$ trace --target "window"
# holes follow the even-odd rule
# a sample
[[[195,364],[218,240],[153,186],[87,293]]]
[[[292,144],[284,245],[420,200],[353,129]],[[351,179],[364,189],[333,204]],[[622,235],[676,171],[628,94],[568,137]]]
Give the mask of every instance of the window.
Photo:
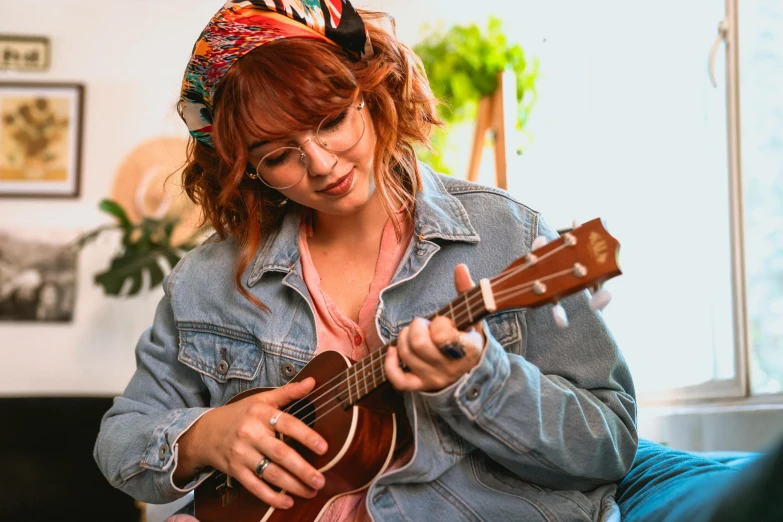
[[[783,392],[783,30],[783,4],[778,0],[747,2],[737,14],[737,0],[700,0],[645,3],[610,0],[569,5],[569,17],[563,17],[560,6],[538,3],[525,9],[525,17],[506,18],[507,28],[540,63],[538,99],[527,128],[533,140],[509,168],[509,190],[544,215],[554,228],[569,227],[572,219],[587,220],[600,215],[622,244],[620,260],[625,274],[606,285],[615,298],[604,314],[633,371],[641,403],[733,398]],[[492,183],[492,157],[485,154],[480,181]],[[725,31],[726,44],[719,39],[720,22]],[[459,130],[470,141],[470,130]],[[710,51],[715,53],[710,72]]]
[[[741,394],[742,370],[735,357],[737,343],[732,268],[731,216],[728,151],[725,61],[719,52],[715,72],[717,88],[709,81],[708,56],[724,13],[723,0],[700,0],[686,3],[648,4],[617,1],[599,3],[581,11],[578,24],[550,32],[540,54],[539,104],[534,108],[529,129],[535,138],[515,168],[519,174],[511,177],[509,189],[540,211],[558,228],[568,226],[573,218],[585,220],[601,215],[622,245],[620,259],[625,275],[607,284],[615,299],[604,314],[631,366],[641,398],[709,397]]]

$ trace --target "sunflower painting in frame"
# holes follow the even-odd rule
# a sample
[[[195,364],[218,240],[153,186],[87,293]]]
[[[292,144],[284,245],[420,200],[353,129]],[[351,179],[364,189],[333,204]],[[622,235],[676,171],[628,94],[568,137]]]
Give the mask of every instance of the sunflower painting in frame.
[[[36,84],[0,83],[0,196],[49,197],[77,197],[79,193],[83,86],[78,84]]]

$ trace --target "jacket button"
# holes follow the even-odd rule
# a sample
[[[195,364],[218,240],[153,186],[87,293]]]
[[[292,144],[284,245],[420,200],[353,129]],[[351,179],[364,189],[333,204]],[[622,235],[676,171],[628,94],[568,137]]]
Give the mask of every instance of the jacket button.
[[[479,397],[480,392],[480,388],[478,385],[474,385],[467,391],[466,396],[469,400],[474,400]]]
[[[160,460],[164,460],[168,452],[169,448],[168,444],[164,444],[160,447],[159,452],[159,458]]]
[[[296,373],[296,369],[294,365],[290,362],[285,362],[281,367],[282,371],[285,376],[289,378],[294,376]]]
[[[229,368],[229,363],[225,360],[220,360],[217,367],[217,370],[219,374],[224,375],[226,374]]]

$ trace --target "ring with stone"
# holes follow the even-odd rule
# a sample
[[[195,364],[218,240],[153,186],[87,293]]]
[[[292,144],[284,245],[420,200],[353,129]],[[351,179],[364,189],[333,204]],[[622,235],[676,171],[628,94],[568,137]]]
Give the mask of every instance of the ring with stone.
[[[276,425],[279,419],[279,418],[283,413],[283,411],[279,411],[274,417],[270,418],[269,422],[270,426],[274,429],[276,429]]]
[[[269,465],[272,461],[267,457],[263,457],[258,463],[255,468],[255,473],[259,478],[263,478],[263,474],[265,470]]]
[[[456,339],[440,346],[439,349],[441,352],[450,358],[455,360],[460,359],[465,356],[465,345],[460,341],[458,336]]]

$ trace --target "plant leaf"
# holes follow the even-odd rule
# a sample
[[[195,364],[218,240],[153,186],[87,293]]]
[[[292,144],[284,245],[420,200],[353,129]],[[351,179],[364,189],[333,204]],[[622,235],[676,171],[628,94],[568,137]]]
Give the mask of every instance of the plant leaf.
[[[103,199],[99,204],[99,208],[103,211],[112,215],[119,221],[120,226],[127,231],[133,228],[133,224],[132,224],[123,208],[115,201],[108,199]]]
[[[95,282],[103,287],[107,295],[118,296],[129,278],[132,282],[127,295],[136,295],[142,290],[144,270],[150,273],[150,289],[162,283],[164,274],[158,262],[159,257],[164,257],[173,267],[181,258],[178,252],[169,247],[162,247],[158,249],[145,249],[127,250],[120,256],[113,260],[109,269],[95,276]]]
[[[75,240],[74,245],[80,249],[85,247],[88,243],[93,241],[104,232],[109,230],[121,228],[119,225],[113,224],[107,224],[99,227],[91,231],[85,233],[81,235]]]

